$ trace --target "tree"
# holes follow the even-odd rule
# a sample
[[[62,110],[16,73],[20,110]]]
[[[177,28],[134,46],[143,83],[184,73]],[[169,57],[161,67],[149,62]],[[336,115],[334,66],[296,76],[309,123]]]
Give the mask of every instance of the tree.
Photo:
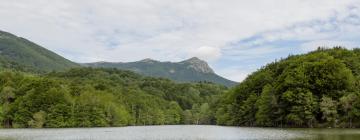
[[[4,117],[3,106],[0,106],[0,122],[3,122],[4,121]]]
[[[210,124],[210,114],[211,116],[210,112],[210,108],[208,103],[203,103],[200,107],[200,113],[199,111],[200,117],[200,122],[199,120],[200,124]]]
[[[48,112],[47,115],[46,127],[54,128],[58,128],[71,127],[73,122],[70,121],[72,121],[71,118],[72,117],[71,110],[71,105],[67,104],[56,104],[56,105],[51,107]]]
[[[10,86],[5,86],[2,90],[0,94],[1,94],[1,100],[3,104],[2,109],[2,122],[4,123],[4,127],[6,128],[10,128],[12,124],[12,116],[10,114],[10,103],[12,103],[15,97],[15,89]]]
[[[242,117],[240,117],[235,120],[238,125],[254,126],[256,122],[256,116],[255,118],[256,110],[256,106],[257,96],[255,94],[251,94],[243,103],[240,107],[239,110],[236,115]]]
[[[322,100],[320,103],[320,109],[323,115],[322,118],[323,119],[334,127],[336,127],[337,119],[338,116],[337,111],[337,102],[333,100],[329,97],[324,96],[323,95]]]
[[[28,125],[33,128],[42,128],[44,125],[46,121],[46,112],[42,111],[38,111],[40,112],[37,112],[33,114],[33,118],[28,122]]]
[[[182,123],[185,124],[192,124],[193,122],[193,116],[191,110],[185,110],[184,112],[183,110],[182,117]]]
[[[289,90],[283,94],[283,99],[288,107],[287,109],[289,113],[287,114],[286,118],[288,122],[293,124],[294,125],[298,126],[302,126],[306,124],[308,127],[312,127],[315,120],[315,114],[314,116],[317,106],[317,104],[314,98],[312,93],[308,90],[299,88],[293,90]]]
[[[307,91],[303,97],[304,114],[304,119],[306,120],[307,124],[307,126],[312,128],[314,123],[315,123],[316,119],[315,117],[316,111],[317,107],[318,109],[318,104],[315,99],[313,95],[309,90],[308,93]]]
[[[349,124],[349,126],[358,126],[360,120],[357,115],[360,115],[358,107],[359,97],[356,97],[359,92],[360,70],[360,54],[358,49],[354,50],[349,50],[339,47],[331,49],[322,48],[307,54],[295,55],[291,55],[288,57],[266,65],[250,75],[242,82],[237,86],[231,89],[226,95],[221,97],[220,104],[217,108],[216,119],[218,124],[249,126],[254,125],[254,120],[257,126],[270,126],[305,127],[321,127],[327,124],[333,126],[336,124]],[[350,93],[356,93],[351,96]],[[271,85],[272,89],[268,87]]]
[[[216,117],[216,124],[221,125],[229,125],[233,124],[233,121],[232,123],[231,118],[229,114],[228,110],[232,110],[231,109],[227,109],[231,107],[230,105],[226,105],[228,106],[220,107],[216,110],[215,119]]]
[[[264,86],[263,90],[259,99],[257,100],[256,105],[258,109],[255,116],[256,118],[256,122],[258,125],[265,126],[272,126],[273,124],[273,116],[272,116],[277,103],[276,98],[274,95],[274,90],[272,86],[268,84],[269,85]]]
[[[169,106],[166,112],[166,124],[176,124],[180,123],[181,117],[180,119],[182,110],[180,107],[177,102],[171,101],[173,102],[170,102]]]
[[[15,89],[13,87],[9,86],[6,86],[2,89],[1,94],[1,98],[3,103],[8,103],[12,102],[12,101],[15,97]]]
[[[196,107],[196,123],[207,124],[212,123],[213,119],[213,115],[210,108],[214,107],[216,95],[220,94],[225,88],[219,85],[208,83],[176,83],[167,79],[159,78],[144,77],[132,72],[113,69],[76,68],[68,71],[58,72],[54,72],[43,74],[36,74],[16,72],[0,72],[0,109],[2,109],[0,117],[6,127],[24,128],[25,127],[48,127],[52,128],[73,127],[92,127],[115,126],[138,125],[152,125],[194,123],[193,111],[190,111],[192,106]]]
[[[340,98],[340,103],[344,112],[346,113],[346,117],[348,121],[348,127],[351,128],[353,127],[353,123],[352,125],[353,119],[354,117],[359,116],[356,114],[359,114],[360,116],[360,109],[355,106],[359,99],[359,97],[358,95],[354,93],[350,93],[350,94],[344,96]]]
[[[159,109],[155,109],[153,112],[154,116],[153,114],[154,117],[153,124],[157,125],[161,125],[165,124],[166,120],[165,115],[163,111]]]

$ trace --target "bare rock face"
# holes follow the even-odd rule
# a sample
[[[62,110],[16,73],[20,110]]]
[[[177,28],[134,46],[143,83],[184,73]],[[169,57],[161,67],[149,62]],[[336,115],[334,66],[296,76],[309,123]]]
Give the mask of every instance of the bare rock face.
[[[180,62],[182,64],[186,64],[188,65],[187,68],[196,70],[196,71],[204,73],[214,73],[214,72],[209,66],[206,62],[196,57],[193,57],[189,59],[184,61]]]

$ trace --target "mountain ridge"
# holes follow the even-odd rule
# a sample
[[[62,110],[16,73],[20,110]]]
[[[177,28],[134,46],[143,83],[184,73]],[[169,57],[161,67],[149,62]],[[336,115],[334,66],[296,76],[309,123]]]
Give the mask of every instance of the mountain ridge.
[[[99,62],[80,64],[82,63],[76,63],[65,58],[39,45],[24,38],[15,35],[8,32],[0,31],[0,68],[10,69],[14,69],[28,72],[43,73],[54,71],[62,71],[82,66],[93,67],[115,68],[133,71],[148,76],[168,78],[169,79],[180,82],[210,82],[224,85],[229,87],[238,84],[235,82],[224,78],[216,74],[205,61],[195,57],[179,62],[162,62],[148,58],[139,61],[126,63],[124,62]]]
[[[181,82],[211,82],[221,84],[229,87],[233,86],[238,83],[224,78],[216,74],[213,69],[209,66],[207,62],[196,57],[191,58],[177,62],[164,61],[160,61],[149,58],[143,59],[138,61],[130,62],[104,62],[104,61],[89,63],[84,63],[81,65],[89,67],[114,68],[126,70],[130,70],[135,72],[149,76],[169,78],[170,79]]]
[[[19,67],[25,68],[28,71],[44,72],[55,71],[60,71],[75,67],[79,67],[80,65],[69,60],[37,44],[26,39],[4,31],[0,31],[0,58],[2,61],[1,66],[5,68],[11,68],[15,65]]]

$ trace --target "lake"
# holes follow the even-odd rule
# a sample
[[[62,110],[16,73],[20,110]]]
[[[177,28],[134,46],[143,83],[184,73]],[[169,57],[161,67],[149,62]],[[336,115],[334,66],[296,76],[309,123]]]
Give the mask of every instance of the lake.
[[[210,126],[204,125],[200,126],[192,125],[176,125],[172,126],[135,126],[127,127],[105,128],[77,128],[55,129],[0,129],[0,140],[248,140],[275,139],[302,140],[308,139],[318,140],[355,140],[360,139],[360,129],[290,129],[268,128],[231,127],[215,126]]]

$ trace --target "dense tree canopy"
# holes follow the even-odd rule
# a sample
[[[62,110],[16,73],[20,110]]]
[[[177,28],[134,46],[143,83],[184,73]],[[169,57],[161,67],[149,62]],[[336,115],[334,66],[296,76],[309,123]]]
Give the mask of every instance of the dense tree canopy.
[[[12,70],[4,70],[0,73],[1,117],[2,127],[32,127],[36,128],[47,127],[91,127],[114,126],[137,125],[185,124],[206,124],[215,123],[210,107],[209,102],[216,102],[217,96],[226,89],[225,87],[209,83],[175,83],[166,79],[146,77],[141,76],[132,72],[112,69],[75,68],[65,72],[54,72],[43,75],[29,74]]]
[[[216,113],[217,123],[224,125],[257,126],[265,126],[304,127],[351,127],[360,126],[360,103],[360,49],[348,50],[340,47],[336,47],[332,49],[319,48],[318,50],[302,55],[293,55],[279,61],[267,65],[252,74],[239,85],[231,90],[226,94],[224,94]]]
[[[331,49],[320,48],[307,54],[297,55],[292,55],[285,59],[271,63],[250,75],[239,85],[228,90],[223,86],[205,82],[195,83],[177,83],[167,79],[147,77],[128,71],[114,69],[94,68],[76,68],[63,72],[52,72],[45,74],[35,74],[36,72],[28,71],[21,66],[10,63],[0,66],[0,122],[3,127],[13,128],[28,127],[34,128],[49,127],[102,127],[109,126],[183,124],[211,124],[245,126],[287,127],[360,127],[360,49],[349,50],[339,47]]]

